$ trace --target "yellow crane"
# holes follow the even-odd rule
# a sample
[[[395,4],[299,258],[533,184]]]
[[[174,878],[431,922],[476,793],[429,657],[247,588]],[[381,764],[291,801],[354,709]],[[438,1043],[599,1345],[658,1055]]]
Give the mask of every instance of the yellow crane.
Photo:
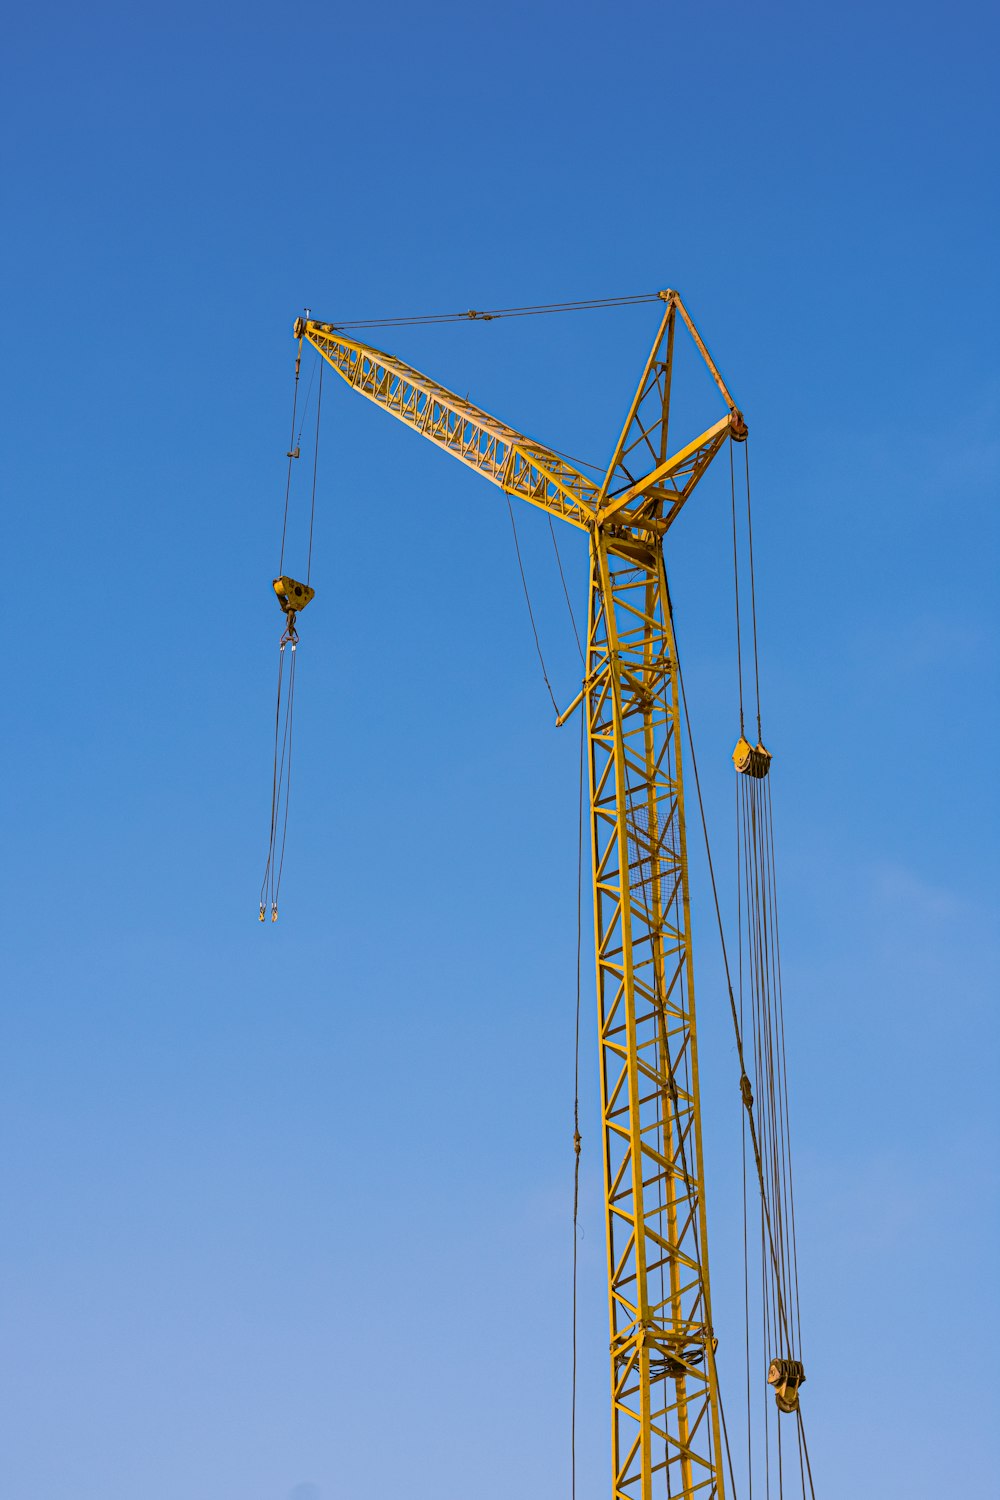
[[[358,341],[335,325],[303,317],[293,327],[300,349],[307,342],[350,387],[506,492],[587,533],[589,540],[589,603],[583,687],[560,721],[582,706],[587,733],[608,1282],[614,1500],[651,1500],[654,1494],[725,1499],[724,1448],[709,1270],[682,754],[682,691],[662,542],[716,456],[729,441],[745,442],[747,425],[676,290],[660,292],[663,316],[602,482],[587,477],[563,456],[516,431],[393,356]],[[675,442],[670,426],[675,337],[687,333],[716,385],[722,414],[707,430]],[[796,1409],[801,1372],[785,1339],[782,1393],[788,1410]],[[736,769],[757,777],[767,773],[764,746],[753,747],[741,735]],[[743,1067],[744,1103],[751,1087]]]

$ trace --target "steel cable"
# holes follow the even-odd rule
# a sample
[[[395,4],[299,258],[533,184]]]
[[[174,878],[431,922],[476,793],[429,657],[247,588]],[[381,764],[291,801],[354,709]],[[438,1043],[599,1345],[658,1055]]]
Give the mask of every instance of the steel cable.
[[[738,554],[734,466],[733,451],[733,440],[730,436],[729,448],[731,491],[733,558],[736,631],[736,639],[739,694],[740,734],[744,734],[744,707],[740,612]]]
[[[529,592],[520,549],[517,530],[509,494],[505,491],[518,565],[536,649],[544,680],[556,717],[559,718],[559,711],[547,672]]]
[[[321,358],[319,362],[320,369],[317,402],[316,424],[309,527],[306,580],[307,586],[311,580],[311,565],[313,546],[320,434],[321,411],[323,387],[323,374],[325,363]]]
[[[295,436],[302,349],[302,340],[300,339],[296,357],[294,374],[292,412],[289,447],[287,455],[288,460],[278,576],[282,576],[286,541],[292,473],[292,467],[297,451]]]
[[[582,880],[584,811],[583,800],[585,721],[581,713],[580,731],[578,814],[576,960],[576,992],[574,1042],[574,1078],[573,1133],[574,1159],[573,1204],[572,1310],[571,1448],[571,1500],[576,1498],[576,1443],[578,1300],[578,1235],[581,1138],[579,1127],[579,1097],[582,939]]]
[[[279,665],[276,704],[270,829],[268,850],[260,896],[260,920],[264,920],[266,905],[270,904],[272,920],[277,920],[277,907],[284,857],[288,819],[288,795],[290,784],[295,668],[295,640],[291,641],[291,660],[285,685],[285,646],[290,643],[284,639],[279,646]],[[280,846],[278,840],[279,825],[281,829]]]
[[[637,295],[574,301],[561,303],[520,306],[479,310],[471,309],[461,312],[353,320],[331,324],[334,329],[397,327],[472,321],[490,321],[502,318],[542,315],[563,312],[609,309],[643,304],[661,300],[658,292]]]

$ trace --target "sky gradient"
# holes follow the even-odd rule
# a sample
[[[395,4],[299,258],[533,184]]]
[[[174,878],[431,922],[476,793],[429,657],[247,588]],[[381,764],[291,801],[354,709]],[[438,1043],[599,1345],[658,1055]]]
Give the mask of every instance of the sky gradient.
[[[6,1424],[0,1490],[12,1500],[547,1500],[567,1496],[577,733],[552,729],[501,494],[327,380],[311,607],[301,622],[296,761],[281,921],[260,927],[255,907],[266,842],[278,611],[270,592],[280,530],[296,313],[344,320],[680,288],[751,426],[765,736],[773,751],[810,1442],[819,1496],[985,1496],[996,1473],[996,606],[998,445],[995,14],[987,5],[575,4],[337,7],[53,5],[44,1],[8,19],[3,61],[6,335],[2,360],[9,625],[0,1263]],[[397,332],[381,344],[531,435],[598,463],[610,451],[655,330],[655,308]],[[715,478],[672,531],[667,562],[714,842],[730,892],[736,691],[725,484]],[[737,1075],[700,855],[693,870],[712,1261],[721,1360],[742,1336]],[[585,946],[579,1500],[607,1496],[607,1346],[592,969]],[[524,510],[520,539],[557,698],[575,695],[579,672],[544,518]],[[569,535],[562,558],[582,609],[586,550]],[[296,491],[291,561],[302,554],[304,493]]]

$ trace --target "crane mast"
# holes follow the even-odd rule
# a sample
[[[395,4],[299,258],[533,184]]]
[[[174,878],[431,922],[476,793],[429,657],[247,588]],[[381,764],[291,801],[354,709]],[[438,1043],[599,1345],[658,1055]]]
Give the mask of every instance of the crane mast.
[[[724,1499],[723,1449],[710,1288],[681,745],[682,695],[662,547],[663,537],[725,441],[746,438],[745,424],[676,291],[668,291],[658,332],[603,481],[599,486],[552,450],[522,435],[391,356],[347,337],[332,325],[301,318],[294,329],[356,390],[506,491],[589,533],[590,584],[584,684],[572,709],[582,704],[587,727],[608,1285],[613,1500]],[[672,453],[668,445],[674,342],[679,323],[687,328],[728,409],[717,423]]]

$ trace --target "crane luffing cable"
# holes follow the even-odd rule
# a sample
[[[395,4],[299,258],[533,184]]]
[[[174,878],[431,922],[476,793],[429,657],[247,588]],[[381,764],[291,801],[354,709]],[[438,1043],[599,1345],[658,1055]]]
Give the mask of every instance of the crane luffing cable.
[[[354,365],[339,360],[329,336],[350,328],[487,320],[662,301],[667,303],[659,335],[601,492],[613,500],[617,492],[609,487],[613,474],[626,476],[630,501],[640,498],[663,471],[675,472],[675,460],[665,461],[675,313],[680,314],[730,408],[730,420],[716,425],[683,452],[693,454],[683,495],[661,496],[644,514],[653,519],[663,501],[674,506],[665,524],[669,526],[681,503],[728,435],[735,591],[740,733],[732,759],[737,772],[739,966],[734,992],[683,678],[662,561],[663,528],[644,531],[623,504],[606,507],[616,524],[605,532],[606,516],[599,514],[591,539],[593,574],[583,692],[563,714],[559,714],[546,666],[514,518],[511,492],[500,469],[479,470],[505,490],[518,565],[541,672],[560,725],[585,699],[590,723],[592,816],[600,809],[594,754],[610,727],[600,685],[604,677],[612,686],[616,727],[614,756],[608,765],[618,764],[621,840],[628,840],[617,849],[621,877],[627,867],[634,917],[641,915],[654,947],[663,943],[667,923],[675,924],[682,949],[688,888],[679,779],[674,805],[660,803],[649,768],[644,771],[623,737],[622,752],[616,746],[626,714],[634,714],[641,703],[647,717],[659,693],[669,701],[671,677],[676,677],[676,718],[684,717],[720,938],[740,1068],[741,1115],[744,1135],[744,1286],[747,1361],[747,1475],[752,1497],[755,1464],[751,1438],[749,1231],[746,1210],[748,1144],[760,1196],[761,1339],[768,1354],[767,1383],[774,1389],[778,1500],[785,1496],[781,1414],[794,1414],[803,1500],[815,1496],[798,1390],[804,1383],[770,778],[771,756],[761,738],[760,688],[748,448],[745,448],[747,534],[756,708],[756,745],[745,736],[734,441],[746,442],[745,424],[676,292],[407,318],[386,318],[317,326],[301,319],[295,325],[298,340],[279,577],[273,584],[287,620],[280,644],[270,838],[259,916],[264,920],[266,893],[275,919],[287,831],[298,611],[314,596],[310,585],[323,363],[328,362],[349,384],[355,384]],[[702,1202],[699,1178],[702,1170],[692,1029],[690,1036],[677,1019],[690,1009],[693,1017],[693,995],[689,996],[690,958],[668,973],[660,960],[653,962],[645,981],[664,1071],[659,1089],[648,1090],[654,1075],[647,1059],[636,1109],[656,1108],[659,1113],[640,1126],[641,1133],[655,1127],[664,1163],[644,1186],[658,1194],[658,1208],[642,1211],[643,1235],[651,1235],[647,1275],[659,1275],[658,1314],[666,1323],[649,1346],[648,1373],[642,1376],[665,1404],[653,1420],[662,1440],[662,1456],[642,1459],[643,1497],[653,1474],[665,1475],[668,1496],[700,1492],[705,1481],[695,1479],[690,1443],[702,1422],[707,1406],[691,1428],[687,1414],[691,1400],[700,1399],[690,1384],[702,1371],[706,1389],[717,1403],[722,1425],[705,1424],[702,1451],[715,1479],[711,1493],[722,1495],[723,1451],[733,1494],[737,1490],[710,1320],[706,1263],[698,1278],[684,1289],[676,1278],[677,1259],[670,1239],[677,1238],[679,1249],[688,1229],[677,1225],[663,1240],[652,1234],[656,1213],[665,1227],[675,1222],[669,1215],[686,1214],[685,1225],[691,1224]],[[299,457],[302,425],[295,436],[302,339],[311,340],[321,355],[306,585],[283,574],[293,462]],[[579,1212],[580,1131],[579,1130],[580,905],[582,841],[577,852],[577,985],[573,1109],[574,1178],[573,1179],[571,1491],[576,1494],[577,1225]],[[615,616],[625,597],[622,590],[638,586],[646,589],[648,612],[650,568],[661,570],[664,641],[671,645],[660,667],[648,656],[650,620],[637,628],[646,632],[645,666],[628,668],[629,643],[637,632],[633,617],[644,619],[630,607],[619,625]],[[562,493],[518,488],[517,495],[547,509],[561,583],[581,657],[584,657],[551,517],[571,519]],[[390,379],[383,386],[368,381],[361,391],[429,437],[428,423],[437,413],[416,404],[402,403]],[[636,479],[626,466],[626,457],[644,444],[654,455],[659,434],[661,467],[646,480]],[[626,1493],[624,1475],[638,1462],[634,1444],[630,1451],[617,1448],[615,1496]],[[668,1335],[667,1310],[698,1287],[678,1335]],[[646,397],[663,400],[662,426],[641,415]],[[764,1453],[767,1494],[770,1496],[770,1422],[766,1419]],[[639,1378],[636,1353],[629,1355],[623,1378]],[[363,356],[386,359],[361,343],[348,346]],[[677,1383],[677,1400],[673,1405],[660,1385]],[[282,700],[284,653],[290,647],[290,664]],[[677,1467],[682,1492],[672,1489],[671,1472]],[[599,852],[595,844],[595,878],[600,895]],[[602,976],[602,940],[598,931],[598,974]],[[612,1328],[631,1334],[614,1313]],[[451,395],[440,387],[425,386],[448,401]],[[688,1155],[692,1140],[697,1141],[697,1160]],[[615,1355],[612,1340],[613,1364],[616,1369],[626,1354]],[[638,525],[641,544],[628,539]],[[313,383],[311,379],[302,424],[304,424]],[[523,441],[511,429],[502,429],[513,440]],[[602,659],[600,642],[606,635],[606,655]],[[750,1030],[745,1031],[745,1012],[750,1011]],[[672,1412],[680,1427],[669,1430]],[[408,372],[417,381],[427,381],[418,372]],[[583,806],[583,778],[580,780],[580,804]],[[609,1268],[620,1277],[621,1264]],[[610,1031],[605,1046],[618,1034]],[[606,1116],[605,1131],[615,1116]]]
[[[458,322],[491,321],[503,318],[533,316],[557,313],[621,308],[659,301],[660,292],[634,295],[502,308],[472,309],[448,313],[384,317],[335,322],[331,326],[337,330],[369,328],[403,327]]]

